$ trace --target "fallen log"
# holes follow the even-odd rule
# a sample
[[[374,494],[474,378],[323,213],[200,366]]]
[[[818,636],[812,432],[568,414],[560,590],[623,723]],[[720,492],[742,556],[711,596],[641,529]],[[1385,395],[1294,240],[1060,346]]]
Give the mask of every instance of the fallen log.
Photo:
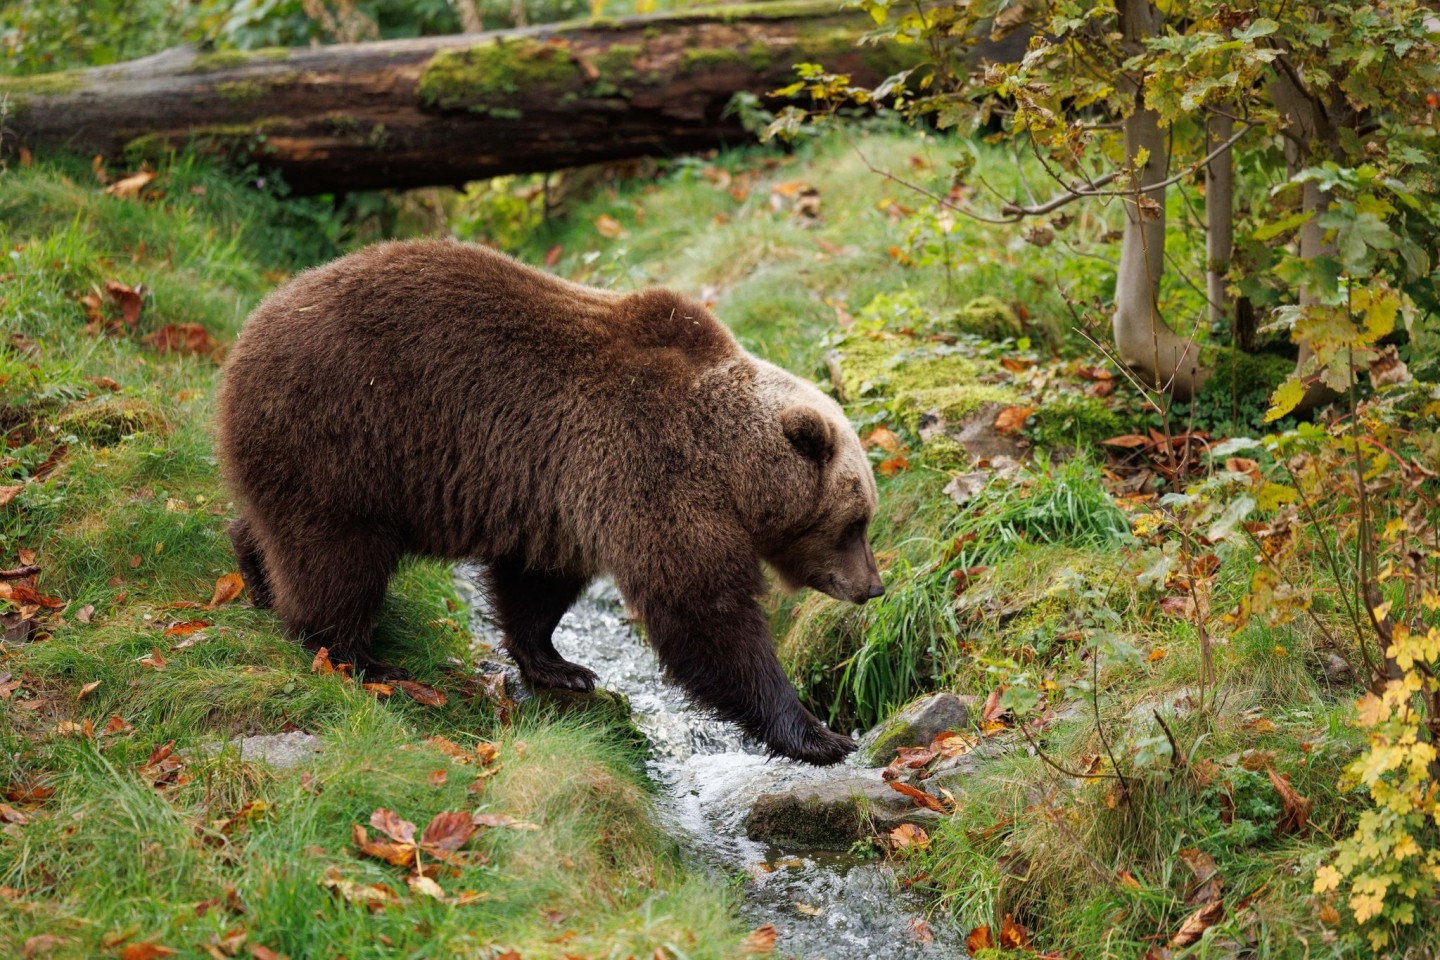
[[[913,54],[897,46],[856,46],[867,19],[838,11],[834,0],[778,0],[665,15],[602,19],[483,33],[317,47],[207,53],[191,46],[112,66],[24,78],[0,78],[0,97],[11,101],[4,150],[69,151],[135,164],[190,144],[279,172],[294,193],[305,194],[449,184],[508,173],[548,171],[621,158],[682,153],[754,139],[726,109],[734,94],[746,90],[760,95],[793,81],[796,62],[817,62],[869,85],[907,66]]]

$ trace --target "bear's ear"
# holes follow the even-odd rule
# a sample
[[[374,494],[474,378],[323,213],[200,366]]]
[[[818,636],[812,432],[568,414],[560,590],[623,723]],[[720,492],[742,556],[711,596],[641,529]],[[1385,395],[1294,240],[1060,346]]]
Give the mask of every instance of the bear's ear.
[[[813,407],[795,406],[783,411],[780,418],[785,436],[796,450],[802,455],[822,466],[828,463],[835,452],[831,424]]]

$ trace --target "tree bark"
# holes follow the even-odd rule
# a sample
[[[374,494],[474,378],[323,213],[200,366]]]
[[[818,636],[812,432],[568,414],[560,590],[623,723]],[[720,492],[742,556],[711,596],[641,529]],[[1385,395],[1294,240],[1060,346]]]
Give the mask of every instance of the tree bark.
[[[1229,320],[1229,300],[1226,283],[1233,253],[1233,181],[1234,160],[1233,148],[1223,152],[1211,160],[1206,169],[1207,273],[1207,296],[1211,328]],[[1230,138],[1233,133],[1233,121],[1229,115],[1212,114],[1207,121],[1207,152]]]
[[[0,99],[8,95],[14,111],[4,143],[9,150],[69,150],[133,162],[186,146],[187,142],[280,172],[293,192],[304,194],[451,184],[508,173],[547,171],[621,158],[694,151],[754,139],[725,108],[740,90],[762,94],[793,81],[792,64],[811,60],[868,85],[912,64],[915,56],[896,47],[856,46],[867,18],[837,12],[832,0],[780,0],[773,2],[668,15],[595,20],[483,33],[307,48],[211,53],[185,47],[115,66],[26,78],[0,78]]]
[[[1147,155],[1144,165],[1138,166],[1135,182],[1139,192],[1124,197],[1126,216],[1117,276],[1113,330],[1119,357],[1146,386],[1166,393],[1179,402],[1189,402],[1209,373],[1200,368],[1198,345],[1172,331],[1158,311],[1158,294],[1164,267],[1165,221],[1165,188],[1152,186],[1165,180],[1168,166],[1168,143],[1155,112],[1144,107],[1143,86],[1128,76],[1121,81],[1135,98],[1135,107],[1124,123],[1126,162],[1135,164],[1143,150]],[[1128,50],[1141,50],[1144,38],[1157,34],[1162,16],[1147,0],[1123,0],[1119,5],[1122,42]]]

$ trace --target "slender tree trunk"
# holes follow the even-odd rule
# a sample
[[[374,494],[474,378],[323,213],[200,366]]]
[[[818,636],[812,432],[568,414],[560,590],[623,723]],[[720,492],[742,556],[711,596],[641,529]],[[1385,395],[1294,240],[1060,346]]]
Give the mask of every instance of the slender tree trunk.
[[[1147,386],[1169,393],[1178,402],[1190,400],[1209,373],[1200,368],[1197,344],[1173,333],[1158,310],[1159,287],[1164,268],[1165,218],[1165,188],[1150,186],[1164,181],[1168,165],[1168,145],[1157,114],[1144,106],[1142,85],[1128,77],[1121,81],[1136,100],[1134,109],[1124,122],[1126,161],[1135,164],[1143,151],[1147,159],[1137,170],[1135,183],[1139,193],[1125,198],[1126,221],[1116,282],[1116,299],[1113,330],[1119,356]],[[1122,0],[1119,7],[1123,42],[1127,50],[1141,50],[1144,38],[1157,34],[1162,16],[1147,0]]]
[[[1287,171],[1292,177],[1307,166],[1321,159],[1340,155],[1338,133],[1325,104],[1306,91],[1291,72],[1282,69],[1269,87],[1271,98],[1286,122],[1286,145]],[[1302,211],[1310,213],[1310,218],[1298,231],[1300,257],[1307,260],[1335,254],[1337,248],[1333,239],[1327,239],[1318,219],[1330,205],[1330,196],[1314,182],[1302,183]],[[1306,343],[1300,342],[1296,373],[1306,381],[1305,395],[1295,409],[1295,413],[1304,414],[1334,399],[1338,394],[1320,379],[1321,370],[1313,368],[1314,354]],[[1297,299],[1302,308],[1319,305],[1322,301],[1320,293],[1311,284],[1302,284]]]
[[[1212,328],[1228,321],[1230,317],[1229,300],[1226,288],[1233,250],[1233,228],[1234,161],[1232,148],[1223,152],[1211,160],[1206,169],[1207,275],[1207,297]],[[1227,115],[1212,114],[1207,121],[1207,152],[1230,138],[1233,133],[1233,119]]]

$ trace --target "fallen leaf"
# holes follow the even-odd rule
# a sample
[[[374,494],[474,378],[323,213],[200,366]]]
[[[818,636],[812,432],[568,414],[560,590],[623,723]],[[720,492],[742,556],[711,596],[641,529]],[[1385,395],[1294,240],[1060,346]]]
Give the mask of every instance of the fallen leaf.
[[[336,867],[330,866],[319,882],[320,886],[340,895],[348,902],[364,907],[372,912],[376,912],[391,904],[397,903],[399,898],[391,888],[382,883],[362,884],[345,879]]]
[[[379,699],[386,699],[394,695],[396,689],[389,684],[376,682],[364,682],[361,687],[367,692]]]
[[[607,214],[601,214],[595,219],[594,224],[597,231],[604,237],[611,239],[619,237],[623,232],[623,227],[615,218]]]
[[[966,951],[972,955],[982,950],[994,948],[994,942],[991,930],[988,925],[982,925],[971,929],[966,940]]]
[[[445,785],[448,780],[448,772],[443,769],[439,769],[431,773],[428,778],[428,784],[433,788],[437,788]]]
[[[157,671],[164,671],[168,664],[164,656],[158,648],[152,647],[151,653],[141,658],[138,662],[143,665]]]
[[[77,621],[84,623],[91,624],[95,608],[93,604],[85,604],[76,614]]]
[[[1197,942],[1208,928],[1220,921],[1224,914],[1224,900],[1217,899],[1206,904],[1187,917],[1169,943],[1173,947],[1187,947]]]
[[[891,849],[897,851],[912,849],[923,851],[929,847],[930,839],[926,831],[917,825],[906,823],[899,826],[890,832],[889,837]]]
[[[210,627],[212,624],[207,621],[191,621],[177,622],[166,629],[163,635],[168,637],[175,636],[185,636]]]
[[[253,960],[289,960],[286,956],[271,949],[258,944],[251,944],[250,949]]]
[[[393,682],[393,686],[403,692],[412,699],[426,706],[441,707],[447,703],[447,697],[440,691],[430,686],[413,681],[405,680],[398,680]]]
[[[5,485],[0,487],[0,506],[4,506],[10,503],[24,489],[24,485]]]
[[[29,818],[22,812],[4,803],[0,803],[0,822],[18,824],[22,825],[28,822]]]
[[[1002,920],[1000,935],[1000,948],[1005,949],[1027,949],[1029,941],[1029,934],[1026,928],[1007,913]]]
[[[415,824],[400,817],[391,810],[383,808],[377,808],[370,817],[370,822],[373,827],[395,840],[404,843],[413,843],[416,829]]]
[[[442,901],[446,900],[446,894],[436,881],[424,875],[407,877],[407,884],[416,892]]]
[[[1322,905],[1319,911],[1318,917],[1322,924],[1329,926],[1338,926],[1341,920],[1340,914],[1332,904],[1327,903]]]
[[[133,731],[134,727],[118,715],[112,715],[105,725],[101,732],[101,735],[112,735],[120,733]]]
[[[23,943],[21,955],[26,960],[49,952],[56,947],[70,942],[70,939],[53,934],[40,934],[29,938]]]
[[[935,938],[933,930],[924,918],[916,917],[911,919],[908,925],[908,932],[911,939],[917,943],[926,944],[934,943]]]
[[[547,252],[544,258],[545,267],[552,268],[557,265],[563,254],[563,247],[558,244],[551,247]]]
[[[122,320],[127,327],[133,330],[138,324],[143,308],[143,299],[141,291],[115,280],[107,280],[104,285],[105,292],[111,300],[119,307]]]
[[[752,931],[741,943],[741,948],[744,953],[755,955],[767,955],[773,952],[777,936],[777,931],[773,923],[766,923]]]
[[[1001,433],[1017,433],[1024,428],[1026,421],[1037,409],[1032,406],[1011,406],[1003,409],[997,414],[994,424],[995,430]]]
[[[881,475],[886,477],[890,477],[904,470],[908,469],[910,465],[908,459],[902,454],[898,454],[879,463],[876,468]]]
[[[882,425],[876,427],[867,434],[861,443],[867,448],[876,447],[888,453],[897,454],[904,450],[904,444],[900,437],[888,428]]]
[[[1136,448],[1150,445],[1151,441],[1150,438],[1134,434],[1129,434],[1110,438],[1102,441],[1102,444],[1124,448]]]
[[[414,843],[402,842],[372,841],[364,827],[355,823],[352,827],[352,840],[362,854],[379,859],[397,866],[411,866],[415,863],[416,849]]]
[[[948,812],[942,801],[927,792],[897,780],[891,780],[888,785],[896,791],[912,799],[916,804],[943,814]]]
[[[1267,773],[1272,784],[1281,797],[1283,808],[1283,813],[1277,824],[1276,832],[1281,835],[1294,832],[1303,835],[1308,831],[1308,817],[1311,807],[1309,799],[1302,796],[1291,786],[1287,775],[1280,775],[1271,767]]]
[[[475,832],[476,826],[470,813],[462,812],[443,812],[435,815],[426,827],[421,838],[421,848],[431,852],[438,851],[453,852],[459,850]]]
[[[145,337],[145,342],[162,353],[178,353],[192,355],[212,355],[218,351],[219,345],[203,325],[196,323],[166,324]]]
[[[205,609],[212,609],[230,602],[237,598],[243,590],[245,585],[242,577],[237,573],[228,573],[217,579],[212,597]]]
[[[120,955],[123,960],[154,960],[175,955],[177,950],[152,942],[147,941],[130,944],[123,948]]]
[[[1012,372],[1021,372],[1036,365],[1036,361],[1027,358],[1017,357],[1002,357],[1000,361],[1001,365]]]
[[[142,171],[120,179],[109,186],[103,191],[110,196],[123,199],[132,199],[138,197],[143,188],[156,178],[156,173],[147,171]]]

